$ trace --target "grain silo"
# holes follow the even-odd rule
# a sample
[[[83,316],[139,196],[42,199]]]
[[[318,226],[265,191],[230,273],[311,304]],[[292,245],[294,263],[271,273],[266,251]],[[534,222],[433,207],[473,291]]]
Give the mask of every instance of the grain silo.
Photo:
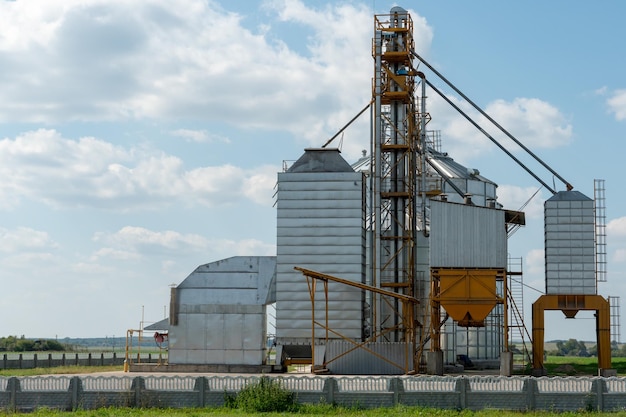
[[[278,174],[277,211],[276,320],[277,360],[284,364],[311,363],[311,345],[318,344],[316,356],[325,354],[320,340],[312,340],[312,296],[307,282],[294,267],[308,268],[356,282],[363,282],[365,263],[365,217],[363,173],[355,172],[342,157],[338,149],[308,149],[287,171]],[[328,290],[334,294],[325,315],[325,305],[317,306],[314,319],[321,323],[328,321],[329,326],[340,331],[347,338],[360,341],[363,337],[365,300],[363,292],[353,287],[331,283]],[[316,324],[318,332],[323,335],[322,329]]]
[[[577,191],[562,191],[554,195],[545,202],[545,234],[546,294],[597,294],[596,273],[596,260],[595,223],[594,200]]]
[[[555,194],[544,203],[545,251],[545,295],[540,296],[533,304],[533,374],[539,376],[547,374],[543,363],[544,341],[544,311],[549,310],[561,310],[567,319],[574,319],[580,310],[595,311],[599,376],[616,376],[616,371],[611,366],[611,316],[609,300],[597,294],[597,283],[598,279],[597,258],[598,254],[597,239],[601,238],[597,228],[596,201],[577,191],[569,189]]]

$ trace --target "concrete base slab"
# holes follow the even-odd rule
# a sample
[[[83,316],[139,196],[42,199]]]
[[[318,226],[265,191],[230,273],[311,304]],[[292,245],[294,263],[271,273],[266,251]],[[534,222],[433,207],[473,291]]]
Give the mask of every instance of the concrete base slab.
[[[617,375],[617,370],[615,369],[599,369],[599,376],[604,377],[616,377]]]

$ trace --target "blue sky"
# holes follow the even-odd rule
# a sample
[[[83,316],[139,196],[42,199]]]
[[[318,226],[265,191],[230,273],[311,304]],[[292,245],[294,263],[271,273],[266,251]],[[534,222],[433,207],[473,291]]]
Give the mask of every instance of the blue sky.
[[[1,317],[0,334],[33,337],[87,337],[123,335],[128,328],[138,328],[143,313],[147,323],[165,317],[170,285],[179,283],[198,265],[236,255],[275,255],[274,185],[284,160],[296,160],[306,147],[319,147],[369,101],[373,65],[371,50],[374,13],[386,13],[397,3],[386,1],[256,1],[0,0],[0,253]],[[626,195],[621,184],[626,118],[625,58],[620,44],[626,37],[624,1],[606,0],[599,8],[582,1],[451,1],[399,3],[412,12],[417,52],[584,194],[593,197],[593,178],[605,179],[607,200],[608,282],[599,285],[601,295],[626,296]],[[540,186],[442,101],[429,92],[430,128],[441,130],[444,149],[457,160],[499,184],[499,201],[512,210],[521,207]],[[525,282],[536,290],[525,291],[526,321],[531,324],[530,305],[544,289],[542,205],[549,193],[542,189],[526,208],[528,225],[509,241],[511,257],[523,257]],[[593,319],[564,320],[560,312],[547,315],[546,339],[569,338],[596,340]],[[369,145],[369,123],[365,116],[346,131],[340,146],[347,161],[356,160]],[[516,152],[550,185],[553,176]],[[457,101],[454,93],[426,71],[428,78]],[[498,139],[496,128],[483,126]]]

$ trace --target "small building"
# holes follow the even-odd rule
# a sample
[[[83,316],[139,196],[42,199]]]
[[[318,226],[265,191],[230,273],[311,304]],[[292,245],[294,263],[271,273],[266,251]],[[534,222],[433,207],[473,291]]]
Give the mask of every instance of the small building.
[[[183,281],[171,291],[169,327],[169,370],[244,372],[260,372],[266,363],[267,352],[266,345],[267,334],[266,313],[266,306],[275,302],[274,281],[276,266],[276,256],[237,256],[199,266]]]

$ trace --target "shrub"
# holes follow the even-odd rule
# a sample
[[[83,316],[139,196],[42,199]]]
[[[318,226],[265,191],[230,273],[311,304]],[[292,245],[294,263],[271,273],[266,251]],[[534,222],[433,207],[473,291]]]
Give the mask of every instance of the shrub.
[[[280,380],[274,380],[264,376],[258,382],[249,384],[245,387],[234,397],[226,396],[226,405],[231,408],[237,408],[249,413],[254,412],[290,412],[297,411],[298,405],[295,400],[294,394],[283,387]]]

